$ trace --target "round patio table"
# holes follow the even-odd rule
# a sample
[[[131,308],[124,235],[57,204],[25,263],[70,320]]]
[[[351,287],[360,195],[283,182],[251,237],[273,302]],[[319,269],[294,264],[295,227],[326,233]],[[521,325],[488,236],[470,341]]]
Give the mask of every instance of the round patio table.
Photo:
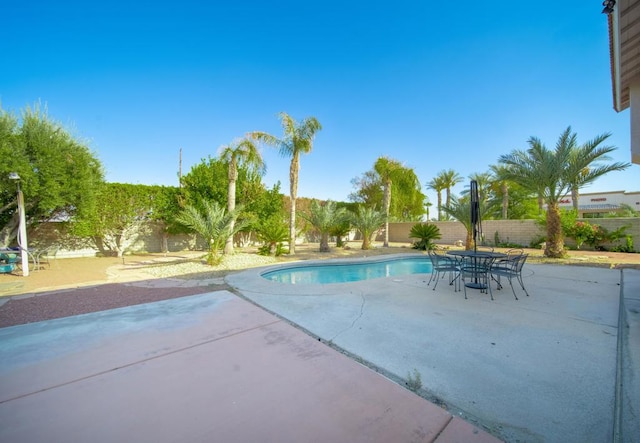
[[[477,258],[491,258],[493,260],[501,258],[506,258],[508,254],[490,251],[460,250],[455,250],[453,251],[448,251],[447,254],[453,256],[461,262],[467,259],[471,259],[475,267],[477,263]],[[465,283],[465,287],[484,290],[488,288],[489,282],[488,280],[486,284],[478,281],[478,276],[476,275],[473,281]]]

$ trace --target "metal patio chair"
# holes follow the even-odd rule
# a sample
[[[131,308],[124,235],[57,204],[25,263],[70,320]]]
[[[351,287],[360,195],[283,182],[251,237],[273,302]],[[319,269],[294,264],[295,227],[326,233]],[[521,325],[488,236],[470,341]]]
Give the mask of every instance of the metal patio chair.
[[[505,259],[495,263],[491,268],[491,278],[496,281],[498,285],[497,290],[503,289],[500,279],[504,277],[508,278],[510,284],[515,298],[518,300],[515,290],[512,283],[513,278],[516,278],[527,297],[529,295],[523,283],[522,276],[522,270],[529,254],[518,254],[520,255],[515,255],[508,259]]]
[[[481,292],[489,292],[492,301],[493,299],[490,283],[491,278],[490,273],[491,266],[495,258],[489,255],[488,255],[484,255],[479,250],[477,254],[464,257],[461,263],[459,273],[462,285],[464,286],[465,299],[467,299],[466,288],[480,289]]]
[[[432,264],[432,271],[431,276],[427,284],[428,285],[433,281],[435,281],[434,287],[431,289],[435,290],[439,279],[447,273],[449,273],[449,284],[454,286],[454,293],[457,289],[455,284],[458,279],[458,275],[459,269],[457,261],[455,259],[435,250],[428,250],[428,254]]]

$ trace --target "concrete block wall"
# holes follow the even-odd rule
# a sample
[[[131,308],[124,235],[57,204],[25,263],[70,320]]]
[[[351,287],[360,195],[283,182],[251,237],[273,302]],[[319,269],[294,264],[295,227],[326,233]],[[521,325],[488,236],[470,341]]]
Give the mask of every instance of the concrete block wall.
[[[534,220],[488,220],[481,223],[485,244],[495,246],[496,234],[500,243],[509,243],[529,247],[532,241],[536,240],[545,235],[544,229]],[[600,219],[581,219],[585,221],[602,226],[611,231],[627,225],[626,233],[632,236],[635,250],[640,252],[640,218],[604,218]],[[460,221],[442,221],[440,222],[430,222],[438,227],[442,237],[434,242],[438,244],[451,245],[457,241],[466,239],[466,230]],[[409,233],[415,222],[389,223],[389,241],[402,243],[406,242],[410,244],[416,240],[409,238]],[[569,246],[576,246],[572,239],[566,238],[565,243]],[[625,245],[624,238],[616,243]],[[615,244],[605,244],[603,246],[610,248]],[[583,245],[582,249],[589,249],[588,245]]]
[[[99,252],[89,240],[76,238],[69,234],[64,223],[52,223],[43,223],[29,233],[29,243],[31,247],[38,248],[54,245],[61,245],[56,257],[94,256]],[[128,252],[144,252],[155,253],[165,251],[164,244],[167,252],[189,250],[206,250],[206,242],[198,236],[191,234],[167,235],[166,240],[161,225],[151,224],[141,230],[138,237]],[[544,230],[533,220],[487,220],[482,223],[485,244],[495,246],[496,232],[499,241],[529,247],[532,241],[544,237]],[[627,233],[632,235],[635,251],[640,252],[640,218],[606,218],[604,219],[586,219],[589,223],[600,225],[611,231],[627,225]],[[430,222],[439,227],[442,238],[436,241],[437,244],[452,245],[457,241],[466,239],[466,230],[459,221],[444,221],[442,222]],[[409,233],[415,222],[389,223],[389,238],[391,242],[412,244],[416,239],[409,238]],[[566,238],[565,243],[571,247],[575,246],[573,240]],[[625,239],[621,239],[617,244],[625,245]],[[377,236],[377,241],[383,241],[382,235]],[[609,249],[614,244],[603,244]],[[584,245],[581,249],[589,249],[589,245]]]

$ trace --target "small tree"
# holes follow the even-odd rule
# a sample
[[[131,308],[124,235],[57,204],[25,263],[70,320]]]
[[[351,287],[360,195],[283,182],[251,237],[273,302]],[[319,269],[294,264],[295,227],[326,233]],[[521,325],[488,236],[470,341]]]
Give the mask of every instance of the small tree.
[[[371,248],[370,244],[371,238],[375,232],[379,230],[384,223],[385,219],[385,215],[381,212],[377,211],[374,207],[360,207],[357,212],[350,215],[350,221],[357,231],[361,233],[363,240],[361,249],[366,250]]]
[[[346,209],[337,207],[335,202],[331,201],[327,201],[324,205],[320,204],[316,199],[311,202],[310,213],[307,215],[301,212],[301,216],[305,219],[320,233],[321,238],[319,252],[330,252],[328,240],[331,230],[340,225],[347,218]]]
[[[202,212],[194,206],[187,205],[183,211],[176,216],[176,221],[191,229],[201,235],[208,242],[208,249],[207,262],[211,265],[219,264],[222,260],[221,251],[228,237],[233,235],[244,227],[243,221],[237,221],[237,216],[239,207],[234,211],[228,212],[216,202],[204,202],[204,207]]]
[[[450,205],[442,208],[444,212],[464,225],[467,235],[466,233],[465,249],[469,250],[474,248],[473,237],[473,227],[471,221],[471,205],[469,197],[464,197],[458,198],[452,195]],[[487,207],[484,202],[480,201],[480,218],[483,219],[484,215],[487,211]]]
[[[287,225],[283,218],[277,215],[274,215],[266,219],[261,220],[256,226],[257,239],[263,243],[263,247],[260,248],[259,253],[265,255],[281,255],[283,248],[283,242],[287,240],[289,234]]]
[[[41,222],[52,219],[69,219],[92,210],[96,203],[97,193],[103,181],[103,172],[101,163],[84,142],[74,137],[60,124],[49,118],[46,109],[38,105],[33,108],[28,107],[23,111],[20,119],[0,107],[0,246],[9,246],[17,236],[18,220],[16,183],[9,179],[9,174],[15,171],[20,177],[20,182],[24,197],[27,224],[32,227]]]

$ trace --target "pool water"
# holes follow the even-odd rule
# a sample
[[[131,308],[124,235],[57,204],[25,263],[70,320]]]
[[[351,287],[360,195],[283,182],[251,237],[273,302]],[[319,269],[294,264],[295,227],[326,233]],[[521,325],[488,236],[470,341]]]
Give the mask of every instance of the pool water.
[[[324,284],[353,282],[379,278],[422,273],[431,273],[432,269],[431,263],[428,257],[416,257],[414,258],[405,258],[382,261],[338,264],[321,264],[305,266],[294,266],[264,273],[262,277],[272,281],[290,284]]]

